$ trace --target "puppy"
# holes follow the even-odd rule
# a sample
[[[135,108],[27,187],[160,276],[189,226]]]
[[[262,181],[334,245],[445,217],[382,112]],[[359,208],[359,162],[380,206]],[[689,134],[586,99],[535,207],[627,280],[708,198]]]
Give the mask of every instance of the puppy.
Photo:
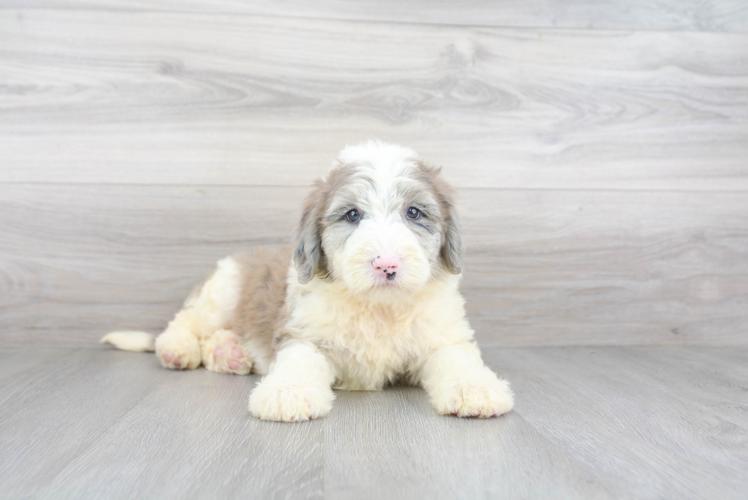
[[[328,415],[335,398],[333,388],[347,390],[379,390],[395,381],[422,385],[438,414],[486,418],[506,413],[514,407],[511,387],[484,365],[465,314],[464,301],[458,289],[464,250],[453,202],[453,191],[435,169],[424,164],[413,150],[372,140],[341,151],[326,179],[317,182],[305,203],[292,250],[257,249],[249,254],[223,258],[212,275],[192,292],[181,309],[158,338],[143,332],[113,332],[101,339],[121,349],[139,351],[155,350],[162,364],[169,369],[194,369],[202,364],[214,372],[244,375],[254,372],[264,376],[249,397],[249,411],[259,419],[293,423]]]

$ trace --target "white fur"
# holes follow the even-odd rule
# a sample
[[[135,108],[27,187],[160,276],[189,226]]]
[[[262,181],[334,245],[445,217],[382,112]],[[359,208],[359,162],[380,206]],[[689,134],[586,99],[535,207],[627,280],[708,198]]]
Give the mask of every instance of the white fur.
[[[331,212],[351,198],[356,199],[356,208],[366,214],[354,232],[342,238],[333,234],[322,234],[322,240],[335,281],[315,279],[300,285],[295,267],[289,267],[286,303],[292,313],[285,330],[293,337],[306,340],[304,355],[320,360],[314,369],[301,363],[301,352],[290,362],[278,363],[251,396],[250,409],[258,418],[293,421],[309,418],[326,413],[332,401],[327,373],[318,355],[324,356],[337,389],[358,390],[376,390],[399,379],[423,385],[438,413],[485,418],[505,413],[513,408],[513,395],[508,383],[500,379],[484,365],[465,316],[464,301],[458,290],[459,276],[450,275],[438,266],[440,238],[418,239],[401,216],[405,201],[398,198],[398,189],[415,183],[407,175],[415,166],[415,153],[407,149],[375,142],[346,148],[339,156],[342,164],[362,165],[367,177],[366,182],[344,187],[330,205]],[[378,286],[368,266],[373,256],[384,251],[397,253],[402,260],[401,274],[396,286]],[[421,201],[435,203],[426,193]]]
[[[375,141],[370,141],[360,145],[347,147],[340,154],[339,162],[343,164],[362,165],[368,181],[341,190],[337,197],[341,203],[334,199],[330,207],[332,211],[347,198],[355,198],[357,208],[365,214],[354,233],[348,237],[342,249],[328,253],[329,263],[334,274],[342,279],[349,291],[360,295],[365,293],[367,301],[386,299],[393,303],[400,300],[402,292],[409,293],[423,287],[432,276],[434,263],[429,260],[429,254],[438,254],[440,239],[436,234],[431,240],[425,247],[402,219],[402,211],[404,200],[400,199],[397,188],[415,187],[416,182],[407,175],[416,168],[416,155],[412,150]],[[382,252],[393,252],[401,257],[402,263],[398,286],[386,288],[375,287],[375,280],[370,268],[370,261]],[[328,249],[338,247],[326,233],[322,238]],[[432,204],[436,204],[436,200],[425,192],[422,198]]]
[[[224,329],[219,329],[201,342],[201,354],[202,364],[208,369],[215,372],[224,373],[230,373],[238,375],[245,375],[249,374],[253,366],[253,360],[247,355],[248,350],[241,342],[239,338],[232,330]],[[216,353],[220,347],[222,355],[217,357]],[[239,355],[229,354],[233,352],[239,352]]]
[[[452,414],[462,417],[472,417],[487,418],[508,412],[513,406],[513,394],[507,382],[499,379],[493,371],[483,365],[478,348],[474,344],[462,343],[443,347],[430,355],[421,372],[421,383],[429,395],[433,405],[439,413],[445,415]]]
[[[249,410],[255,417],[265,420],[293,422],[303,421],[327,415],[330,411],[335,397],[331,387],[335,377],[327,360],[312,343],[301,341],[290,341],[279,350],[267,376],[265,376],[252,393],[249,402]]]
[[[430,283],[422,290],[397,302],[372,303],[351,293],[343,283],[327,283],[316,279],[305,285],[299,285],[294,268],[289,269],[288,299],[293,312],[287,328],[295,335],[317,344],[330,361],[336,373],[336,388],[351,390],[377,390],[407,373],[413,381],[430,353],[446,345],[471,341],[473,333],[464,318],[463,300],[457,290],[458,276],[445,275]]]
[[[156,335],[145,332],[137,331],[116,331],[106,335],[99,341],[102,343],[108,343],[122,350],[138,352],[152,352],[156,349],[154,344]]]
[[[156,351],[163,365],[169,368],[197,368],[202,362],[202,345],[210,341],[213,336],[221,333],[226,329],[230,329],[234,313],[240,299],[242,278],[241,269],[237,262],[231,257],[226,257],[218,262],[216,271],[203,285],[198,293],[188,298],[183,308],[169,324],[166,329],[156,340]],[[210,368],[215,365],[206,359],[206,367]],[[166,353],[174,357],[168,360]]]
[[[215,347],[232,336],[236,338],[230,330],[233,316],[241,295],[242,272],[237,262],[231,256],[218,261],[216,270],[197,292],[188,297],[182,309],[169,324],[164,332],[157,337],[153,346],[152,336],[144,332],[114,332],[105,336],[101,341],[110,343],[121,349],[130,350],[129,346],[137,347],[148,346],[150,351],[155,350],[164,367],[174,369],[193,369],[203,364],[212,371],[241,374],[248,374],[254,361],[245,353],[241,358],[241,366],[237,369],[230,368],[225,362],[217,363],[212,353]],[[152,344],[145,344],[148,339]]]
[[[382,174],[389,175],[400,172],[405,165],[413,165],[418,156],[414,150],[397,145],[385,143],[378,140],[371,140],[353,145],[349,145],[339,152],[337,161],[333,163],[333,169],[338,163],[353,164],[362,163],[364,162],[372,165],[373,169]]]
[[[293,263],[289,266],[285,306],[290,313],[277,353],[258,339],[242,338],[241,369],[229,369],[226,360],[213,357],[216,348],[229,349],[237,337],[231,329],[234,313],[241,297],[242,269],[233,258],[222,259],[211,278],[191,297],[154,344],[163,365],[172,368],[193,368],[202,363],[211,370],[241,374],[248,373],[254,360],[254,372],[266,375],[250,395],[249,410],[260,419],[295,422],[328,415],[335,398],[332,388],[352,390],[378,390],[398,380],[423,386],[438,413],[485,418],[505,413],[513,408],[513,395],[509,385],[484,365],[464,311],[464,301],[458,290],[460,276],[448,273],[440,258],[445,233],[426,225],[415,225],[403,215],[411,202],[438,212],[440,205],[418,177],[416,155],[412,150],[375,141],[344,148],[335,165],[355,165],[349,184],[340,186],[329,201],[329,213],[323,215],[330,224],[320,237],[332,280],[317,275],[303,285]],[[383,282],[372,271],[372,260],[379,253],[396,254],[400,260],[396,280]],[[115,332],[102,339],[124,349],[148,348],[146,334]],[[337,214],[353,203],[364,216],[354,225],[347,225]],[[439,213],[433,212],[434,227],[443,227]]]

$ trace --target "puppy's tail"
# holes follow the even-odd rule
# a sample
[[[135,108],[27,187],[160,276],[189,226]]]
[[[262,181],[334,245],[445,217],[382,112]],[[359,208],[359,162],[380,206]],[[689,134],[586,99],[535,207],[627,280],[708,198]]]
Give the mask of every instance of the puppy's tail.
[[[108,343],[121,350],[140,352],[151,352],[155,351],[155,341],[156,335],[150,333],[138,331],[116,331],[106,335],[99,341],[102,343]]]

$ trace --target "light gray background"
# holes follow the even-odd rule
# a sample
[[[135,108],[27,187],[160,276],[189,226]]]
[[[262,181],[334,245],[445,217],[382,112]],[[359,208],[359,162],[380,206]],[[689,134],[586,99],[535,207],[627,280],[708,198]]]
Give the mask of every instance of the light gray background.
[[[162,329],[190,289],[223,255],[257,244],[286,244],[298,220],[300,200],[342,146],[374,136],[413,147],[457,185],[468,253],[463,285],[470,316],[483,345],[748,345],[748,5],[744,2],[560,2],[548,1],[466,2],[322,2],[313,8],[305,2],[4,0],[0,11],[0,338],[5,346],[40,342],[88,346],[105,331],[122,328]]]

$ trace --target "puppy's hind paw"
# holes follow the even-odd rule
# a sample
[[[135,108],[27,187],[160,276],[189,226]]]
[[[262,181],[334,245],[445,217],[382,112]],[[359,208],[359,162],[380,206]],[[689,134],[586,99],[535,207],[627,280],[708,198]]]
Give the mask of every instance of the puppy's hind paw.
[[[253,365],[252,360],[247,354],[245,349],[236,336],[229,330],[220,330],[214,334],[212,338],[203,346],[203,363],[207,369],[219,373],[224,373],[240,375],[245,375],[249,374]]]
[[[263,420],[289,422],[297,422],[310,420],[327,415],[330,411],[335,397],[330,387],[320,387],[278,383],[273,381],[260,382],[250,396],[249,403],[249,409],[253,416]]]
[[[177,370],[192,369],[199,367],[201,363],[200,348],[199,344],[196,338],[192,336],[184,336],[163,334],[156,339],[156,353],[161,362],[164,367]]]

